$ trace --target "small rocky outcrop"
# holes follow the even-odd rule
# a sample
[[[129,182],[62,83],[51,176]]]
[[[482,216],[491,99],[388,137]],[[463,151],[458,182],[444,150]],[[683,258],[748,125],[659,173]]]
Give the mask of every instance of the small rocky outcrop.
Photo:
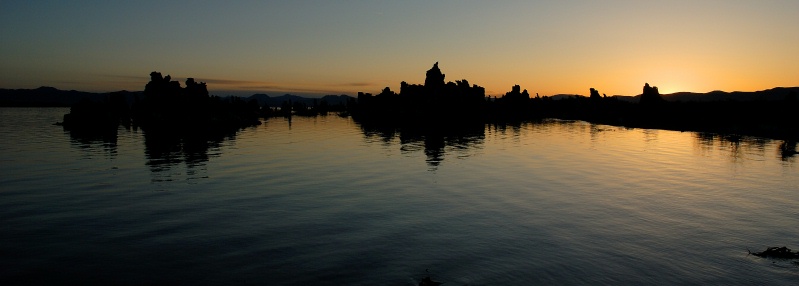
[[[659,92],[657,87],[650,86],[647,82],[643,88],[642,94],[640,98],[640,104],[645,105],[650,105],[664,103],[665,101],[661,96]]]
[[[749,251],[749,254],[765,258],[791,259],[799,259],[799,252],[792,251],[792,250],[784,246],[780,247],[768,247],[765,251],[759,252],[753,252]]]

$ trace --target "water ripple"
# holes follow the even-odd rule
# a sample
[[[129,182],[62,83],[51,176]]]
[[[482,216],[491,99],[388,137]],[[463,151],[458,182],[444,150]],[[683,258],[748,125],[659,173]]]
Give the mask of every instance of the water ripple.
[[[115,141],[76,140],[53,124],[66,109],[0,109],[0,135],[7,139],[0,149],[3,175],[0,179],[0,254],[0,282],[47,284],[94,281],[98,284],[159,284],[416,285],[428,268],[436,279],[452,285],[609,284],[791,284],[799,269],[748,256],[745,250],[793,243],[798,234],[799,217],[794,207],[799,201],[799,171],[793,162],[778,155],[780,142],[754,138],[730,138],[686,132],[636,129],[557,120],[511,125],[487,125],[483,133],[473,136],[420,137],[365,130],[347,117],[274,118],[203,148],[203,157],[148,157],[142,131],[121,129]]]

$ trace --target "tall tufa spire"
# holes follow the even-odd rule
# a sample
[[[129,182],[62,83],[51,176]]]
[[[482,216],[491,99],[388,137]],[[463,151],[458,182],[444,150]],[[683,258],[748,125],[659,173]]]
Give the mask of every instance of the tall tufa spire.
[[[438,62],[436,62],[431,69],[427,71],[426,76],[425,82],[425,86],[429,88],[434,88],[439,86],[443,86],[445,84],[444,80],[445,76],[441,71],[438,66]]]

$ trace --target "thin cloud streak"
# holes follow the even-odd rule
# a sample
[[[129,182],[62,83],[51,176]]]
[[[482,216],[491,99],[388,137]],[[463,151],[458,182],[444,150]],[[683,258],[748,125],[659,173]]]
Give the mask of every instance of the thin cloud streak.
[[[375,83],[365,82],[350,82],[352,83],[347,83],[335,84],[331,86],[339,86],[358,87],[373,86],[377,85]]]

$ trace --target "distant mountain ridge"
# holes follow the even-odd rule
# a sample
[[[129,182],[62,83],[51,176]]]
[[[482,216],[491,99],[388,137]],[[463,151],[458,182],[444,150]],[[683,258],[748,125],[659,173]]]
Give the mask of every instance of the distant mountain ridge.
[[[700,102],[717,101],[753,101],[757,100],[772,101],[777,101],[786,99],[786,97],[795,96],[799,96],[799,87],[777,87],[775,88],[752,92],[745,92],[737,91],[733,92],[715,91],[705,93],[681,92],[663,95],[662,96],[665,100],[674,102],[681,101],[685,102],[694,101]]]
[[[130,105],[136,96],[143,97],[143,91],[118,91],[114,92],[98,93],[70,90],[62,90],[52,87],[43,86],[35,89],[0,89],[0,107],[69,107],[74,105],[83,99],[87,99],[93,101],[102,101],[112,94],[123,94]],[[248,97],[242,97],[246,100],[255,99],[262,106],[266,104],[272,107],[279,107],[284,101],[299,102],[305,103],[308,106],[313,106],[314,102],[319,103],[323,101],[327,101],[329,105],[346,105],[347,101],[355,98],[345,95],[327,95],[321,98],[309,98],[288,94],[280,96],[274,97],[264,94],[255,94]]]
[[[705,93],[689,92],[679,92],[668,94],[661,94],[661,97],[668,102],[702,102],[725,101],[779,101],[791,96],[799,96],[799,87],[776,87],[774,88],[751,92],[744,92],[740,91],[728,92],[718,90]],[[626,102],[639,102],[641,94],[633,96],[623,95],[616,95],[610,96]],[[548,96],[555,100],[564,99],[572,97],[585,97],[584,95],[570,94],[557,94]]]
[[[124,94],[128,102],[132,103],[134,96],[142,96],[142,91],[120,91],[104,93],[96,93],[72,90],[62,90],[52,87],[43,86],[35,89],[0,89],[0,107],[70,107],[85,98],[94,101],[100,101],[106,98],[111,94]],[[750,92],[737,91],[733,92],[715,91],[706,93],[682,92],[661,95],[666,101],[679,102],[746,101],[777,101],[799,96],[799,87],[777,87],[772,89]],[[311,98],[288,94],[273,97],[266,94],[254,94],[245,98],[246,100],[255,99],[260,106],[267,105],[274,107],[281,106],[283,102],[289,101],[294,102],[301,102],[309,106],[313,106],[315,101],[318,104],[324,101],[331,105],[346,105],[349,100],[355,98],[347,95],[327,95],[321,98]],[[639,102],[640,95],[630,96],[620,95],[612,95],[617,99],[630,102]],[[585,95],[556,94],[547,97],[557,100],[573,97],[581,97]]]
[[[71,90],[60,90],[53,87],[43,86],[35,89],[0,89],[0,107],[68,107],[73,105],[85,98],[94,101],[100,101],[106,98],[111,94],[125,94],[129,101],[127,102],[132,102],[134,96],[143,92],[137,92],[121,91],[105,93],[96,93]]]

